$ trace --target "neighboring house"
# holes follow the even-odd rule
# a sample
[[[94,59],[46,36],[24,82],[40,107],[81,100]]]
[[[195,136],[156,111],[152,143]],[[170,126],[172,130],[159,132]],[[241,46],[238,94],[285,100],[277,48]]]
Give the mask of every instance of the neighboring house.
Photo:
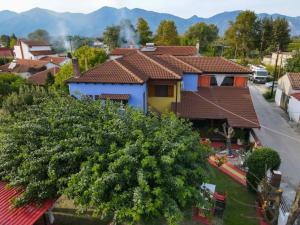
[[[57,56],[56,52],[52,50],[51,46],[48,42],[42,41],[29,40],[23,39],[19,39],[17,43],[18,44],[14,46],[14,54],[16,59],[20,59],[37,60],[46,56]]]
[[[278,60],[277,64],[278,66],[284,68],[286,64],[288,59],[290,59],[294,56],[294,52],[282,52],[278,54]],[[274,53],[271,54],[273,55],[265,56],[263,59],[263,64],[268,65],[275,66],[276,64],[277,54],[276,52]]]
[[[53,68],[42,71],[37,73],[33,75],[28,78],[28,82],[32,84],[40,86],[44,86],[46,85],[49,74],[51,74],[54,78],[59,71],[59,67],[53,67]]]
[[[35,60],[15,59],[17,60],[14,60],[10,63],[0,66],[0,73],[12,73],[20,75],[22,77],[27,79],[28,78],[32,75],[38,72],[55,67],[56,65],[52,63],[47,61]]]
[[[13,58],[13,53],[11,49],[3,47],[0,47],[0,58]]]
[[[108,99],[126,102],[133,107],[138,108],[146,112],[148,108],[161,113],[172,111],[181,117],[195,121],[222,122],[226,122],[232,127],[245,129],[258,128],[259,124],[253,105],[247,84],[248,77],[252,73],[249,69],[230,61],[220,57],[209,57],[162,55],[147,54],[137,50],[129,54],[115,60],[108,61],[82,74],[75,73],[73,78],[68,80],[70,94],[75,97],[88,96],[94,99]]]
[[[199,53],[198,52],[197,48],[194,46],[154,46],[154,44],[147,44],[146,46],[141,48],[142,49],[132,48],[117,48],[113,50],[110,54],[110,59],[116,59],[132,53],[137,51],[141,51],[148,55],[163,55],[184,56],[195,56]]]
[[[46,56],[41,58],[40,59],[40,60],[45,61],[47,61],[52,63],[60,67],[72,61],[71,60],[71,59],[67,57],[60,57],[50,56]]]
[[[288,104],[288,112],[290,119],[300,124],[300,93],[293,93],[295,94],[291,94],[291,97]]]
[[[300,93],[300,73],[287,73],[278,80],[278,86],[276,91],[275,100],[276,105],[277,105],[284,109],[284,110],[288,110],[288,107],[289,99],[291,95],[296,93]]]

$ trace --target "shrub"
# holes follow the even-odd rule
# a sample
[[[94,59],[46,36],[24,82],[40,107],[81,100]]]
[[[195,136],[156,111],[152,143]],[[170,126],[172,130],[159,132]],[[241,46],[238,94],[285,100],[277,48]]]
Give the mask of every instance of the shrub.
[[[276,95],[275,90],[272,96],[271,90],[267,90],[269,91],[266,91],[263,95],[265,99],[269,102],[274,102],[275,100],[275,93]]]
[[[281,164],[281,160],[279,155],[277,152],[270,148],[262,148],[256,150],[247,158],[246,163],[247,168],[248,166],[248,171],[246,176],[247,178],[247,184],[249,189],[253,191],[256,191],[256,189],[260,181],[265,177],[267,169],[268,170],[277,170]]]

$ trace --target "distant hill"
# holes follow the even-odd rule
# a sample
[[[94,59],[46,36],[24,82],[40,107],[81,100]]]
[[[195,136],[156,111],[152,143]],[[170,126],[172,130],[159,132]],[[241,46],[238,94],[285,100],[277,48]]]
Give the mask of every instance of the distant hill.
[[[78,35],[96,37],[101,35],[107,26],[119,24],[120,20],[125,19],[130,19],[134,25],[136,23],[138,18],[141,17],[145,18],[148,22],[153,32],[155,32],[161,20],[166,19],[175,21],[179,32],[184,33],[188,27],[197,22],[211,23],[217,25],[219,29],[220,35],[223,35],[228,26],[230,20],[234,21],[236,17],[241,11],[224,12],[208,18],[202,18],[197,16],[193,16],[187,19],[164,13],[159,13],[136,8],[134,9],[122,8],[118,9],[110,7],[103,7],[98,10],[88,14],[78,13],[61,13],[39,8],[34,8],[28,11],[20,13],[17,13],[6,10],[4,11],[0,11],[0,34],[9,34],[14,33],[18,36],[25,37],[29,33],[39,28],[45,29],[50,32],[52,36],[67,35]],[[259,17],[285,17],[289,22],[293,35],[300,35],[300,17],[292,17],[276,14],[271,15],[267,14],[258,14]]]

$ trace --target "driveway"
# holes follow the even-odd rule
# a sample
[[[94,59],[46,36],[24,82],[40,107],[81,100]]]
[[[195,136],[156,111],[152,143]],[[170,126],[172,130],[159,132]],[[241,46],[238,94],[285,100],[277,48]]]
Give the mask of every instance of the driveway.
[[[261,129],[255,129],[255,132],[261,141],[264,146],[273,148],[275,150],[280,154],[282,162],[281,165],[280,170],[283,176],[282,183],[282,187],[284,190],[284,195],[290,204],[294,200],[295,191],[300,181],[300,135],[299,128],[294,124],[288,121],[288,118],[284,111],[278,107],[273,103],[268,103],[263,97],[261,93],[257,87],[253,85],[249,85],[255,109],[262,127]]]

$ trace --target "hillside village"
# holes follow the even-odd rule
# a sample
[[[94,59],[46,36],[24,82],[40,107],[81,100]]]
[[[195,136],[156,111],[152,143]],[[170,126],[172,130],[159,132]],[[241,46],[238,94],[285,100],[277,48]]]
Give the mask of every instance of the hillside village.
[[[141,17],[135,26],[127,19],[107,28],[99,38],[74,36],[56,37],[41,27],[24,37],[17,37],[13,34],[2,34],[0,40],[0,225],[65,224],[140,224],[192,225],[196,224],[253,225],[291,225],[300,223],[299,149],[300,135],[300,67],[299,38],[292,35],[287,21],[282,18],[258,18],[253,11],[241,11],[222,36],[214,24],[197,23],[188,28],[183,35],[179,34],[175,23],[169,19],[161,21],[157,31],[151,31],[147,21]],[[250,24],[247,30],[240,27],[246,24]]]

